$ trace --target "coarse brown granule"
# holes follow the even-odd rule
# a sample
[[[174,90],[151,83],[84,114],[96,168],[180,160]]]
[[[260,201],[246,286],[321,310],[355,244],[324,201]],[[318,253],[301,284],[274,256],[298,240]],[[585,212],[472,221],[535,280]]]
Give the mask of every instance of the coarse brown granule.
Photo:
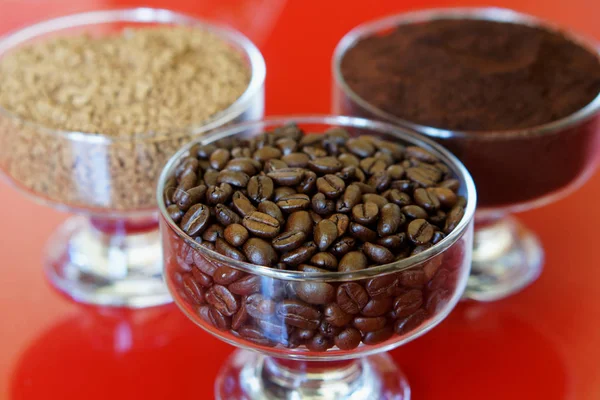
[[[243,94],[250,81],[251,69],[241,52],[210,32],[198,29],[172,27],[125,30],[122,34],[106,37],[72,36],[39,42],[16,49],[0,59],[0,105],[13,114],[0,111],[0,167],[14,183],[36,196],[74,208],[102,211],[150,210],[155,207],[154,184],[164,164],[174,152],[190,139],[192,128],[200,126],[213,115],[227,108]],[[253,104],[231,122],[262,117],[262,91],[257,105]],[[81,140],[51,131],[51,129],[91,133]]]
[[[464,19],[459,20],[443,19],[399,26],[390,32],[361,39],[345,54],[341,63],[341,71],[344,79],[352,90],[367,102],[397,117],[415,123],[444,129],[478,131],[528,128],[561,119],[577,111],[592,101],[600,91],[600,66],[598,56],[559,33],[537,27],[516,24]]]

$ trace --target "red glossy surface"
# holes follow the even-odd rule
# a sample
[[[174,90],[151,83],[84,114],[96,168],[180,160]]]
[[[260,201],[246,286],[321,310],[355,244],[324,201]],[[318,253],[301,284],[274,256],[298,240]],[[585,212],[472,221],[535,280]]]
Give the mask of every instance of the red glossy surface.
[[[0,249],[2,272],[0,280],[0,399],[121,399],[212,398],[212,384],[220,365],[233,349],[194,326],[172,306],[157,310],[101,314],[68,302],[50,289],[42,277],[41,262],[44,242],[66,216],[31,202],[6,185],[0,183],[0,222]],[[561,202],[522,215],[523,220],[538,233],[547,250],[544,274],[535,284],[510,299],[492,304],[468,304],[460,306],[447,320],[429,334],[391,353],[409,377],[415,400],[577,399],[594,400],[600,399],[600,302],[597,289],[600,281],[600,257],[595,233],[600,220],[597,198],[600,194],[600,173],[580,190]],[[267,92],[267,111],[270,115],[297,112],[328,112],[330,101],[330,57],[337,40],[352,27],[363,20],[418,7],[481,4],[477,1],[362,1],[336,0],[270,1],[262,0],[203,2],[173,0],[169,2],[147,1],[143,4],[164,6],[228,22],[248,34],[262,49],[268,65]],[[498,0],[493,3],[532,13],[600,38],[599,3],[595,0],[548,1],[530,0]],[[47,17],[86,9],[142,4],[137,2],[0,0],[0,28],[1,32]]]

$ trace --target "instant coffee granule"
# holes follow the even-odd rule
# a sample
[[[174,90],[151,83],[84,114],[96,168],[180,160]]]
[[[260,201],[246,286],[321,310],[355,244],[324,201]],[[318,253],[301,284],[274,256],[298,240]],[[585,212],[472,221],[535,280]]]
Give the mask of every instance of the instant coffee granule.
[[[444,129],[477,131],[486,130],[507,130],[533,127],[566,117],[590,103],[600,92],[600,65],[598,56],[559,33],[531,26],[478,20],[461,19],[457,20],[435,20],[419,23],[400,25],[390,32],[361,39],[345,54],[341,63],[342,76],[352,90],[361,98],[380,109],[402,119],[415,123]]]
[[[9,113],[0,113],[0,165],[13,180],[40,195],[57,202],[83,207],[111,208],[119,210],[149,208],[155,205],[153,184],[166,160],[189,139],[191,130],[200,126],[212,116],[232,105],[244,92],[249,84],[251,71],[243,55],[213,33],[200,29],[178,27],[127,29],[119,34],[99,37],[84,35],[61,37],[17,48],[0,59],[0,106]],[[72,140],[63,133],[48,130],[89,133],[87,140]]]

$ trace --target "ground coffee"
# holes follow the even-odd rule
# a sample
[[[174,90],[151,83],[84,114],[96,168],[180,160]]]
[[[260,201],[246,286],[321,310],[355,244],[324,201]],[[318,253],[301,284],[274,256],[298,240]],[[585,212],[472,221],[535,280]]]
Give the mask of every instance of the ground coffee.
[[[533,127],[568,116],[589,103],[600,91],[600,64],[596,56],[563,36],[541,28],[523,25],[479,20],[435,20],[424,23],[401,25],[389,33],[365,38],[348,50],[342,61],[341,70],[344,78],[352,90],[365,100],[379,108],[400,118],[423,125],[455,130],[504,130]]]

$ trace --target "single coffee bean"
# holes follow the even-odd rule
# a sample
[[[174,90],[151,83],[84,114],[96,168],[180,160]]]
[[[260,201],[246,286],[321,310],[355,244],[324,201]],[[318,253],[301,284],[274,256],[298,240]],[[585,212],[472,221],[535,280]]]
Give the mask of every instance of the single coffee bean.
[[[306,239],[306,234],[302,231],[287,231],[275,237],[272,241],[272,246],[277,250],[281,252],[288,252],[296,249],[304,243]]]
[[[284,229],[286,232],[295,231],[299,231],[304,232],[307,237],[311,235],[313,230],[313,221],[310,214],[306,211],[296,211],[291,214],[288,218]]]
[[[230,258],[240,261],[246,261],[244,254],[228,243],[228,242],[221,238],[217,238],[215,242],[215,250],[219,253]]]
[[[164,184],[163,199],[164,202],[167,207],[173,204],[174,204],[173,197],[177,187],[177,183],[176,178],[173,176],[169,178],[168,179]]]
[[[346,146],[350,152],[354,154],[359,157],[363,158],[368,157],[375,153],[375,149],[374,145],[367,141],[359,138],[347,140]]]
[[[438,243],[445,238],[445,234],[443,232],[437,231],[436,231],[433,236],[431,242],[432,244],[436,244]]]
[[[441,182],[437,185],[441,188],[445,188],[449,189],[454,192],[458,191],[460,186],[460,182],[456,179],[448,179]]]
[[[411,219],[426,219],[428,216],[427,212],[422,208],[420,206],[414,205],[409,205],[401,208],[402,213],[408,218]]]
[[[321,251],[325,251],[337,238],[338,231],[336,225],[333,221],[329,220],[322,220],[315,226],[314,231],[314,241],[317,245]]]
[[[282,227],[285,222],[285,220],[282,213],[280,208],[274,203],[270,201],[262,201],[258,206],[258,211],[267,214],[271,216],[277,220]]]
[[[367,293],[373,298],[378,298],[382,297],[391,296],[396,292],[399,278],[398,274],[389,274],[369,279],[365,286]]]
[[[244,339],[251,342],[261,346],[273,347],[277,345],[276,341],[264,334],[263,329],[252,326],[242,326],[238,331],[240,336]]]
[[[345,312],[341,308],[337,303],[331,303],[326,306],[325,307],[323,312],[325,320],[332,325],[338,327],[344,327],[352,321],[353,317],[352,315]]]
[[[360,313],[362,309],[369,301],[369,297],[366,291],[360,284],[353,282],[348,282],[340,285],[337,290],[336,300],[340,308],[345,312],[349,314],[356,314]]]
[[[182,191],[186,191],[190,189],[195,186],[196,186],[198,178],[197,174],[195,172],[188,170],[178,179],[178,185],[176,189],[177,191],[182,190]]]
[[[306,194],[310,195],[316,190],[316,186],[317,176],[313,171],[305,171],[303,179],[296,188],[297,193]]]
[[[280,261],[288,265],[292,266],[296,266],[303,263],[307,261],[316,253],[318,248],[314,242],[308,242],[294,250],[284,253],[281,257]]]
[[[379,214],[379,209],[376,204],[371,202],[366,202],[368,203],[358,204],[352,208],[352,216],[353,220],[360,224],[368,225],[374,222],[377,218]]]
[[[404,193],[397,189],[391,189],[387,194],[386,199],[387,197],[388,201],[398,205],[401,208],[411,204],[412,200],[410,196],[406,193]]]
[[[320,157],[324,157],[328,155],[326,150],[313,146],[304,146],[302,149],[303,152],[307,154],[310,158],[311,159],[315,159]]]
[[[344,237],[334,242],[330,247],[329,251],[337,257],[340,258],[356,247],[356,242],[354,238],[350,237]]]
[[[184,232],[191,236],[195,236],[202,233],[207,227],[210,216],[210,211],[208,207],[202,204],[195,204],[183,215],[180,225]]]
[[[288,155],[292,153],[297,150],[298,145],[297,141],[294,140],[290,138],[281,138],[276,141],[276,146],[281,150],[284,155],[282,156],[282,160],[285,161],[286,154],[287,155]]]
[[[219,173],[217,180],[217,184],[226,183],[236,187],[246,187],[249,181],[249,177],[246,173],[239,171],[224,170]]]
[[[228,287],[231,293],[242,296],[247,296],[261,291],[261,276],[257,275],[248,275],[241,278],[230,284]]]
[[[361,340],[361,334],[357,329],[349,327],[343,330],[335,337],[334,342],[336,346],[342,350],[351,350],[355,348],[360,344]]]
[[[335,175],[343,180],[348,184],[348,183],[356,178],[356,167],[350,166],[352,167],[345,167],[339,172],[335,174]]]
[[[184,212],[175,204],[171,204],[171,205],[167,207],[167,212],[170,218],[176,223],[180,221],[184,214]]]
[[[298,168],[307,168],[310,160],[309,156],[307,154],[298,152],[294,152],[284,155],[282,158],[283,161],[287,163],[289,167]]]
[[[417,245],[422,245],[430,242],[433,236],[434,232],[433,226],[428,222],[424,219],[414,219],[408,226],[407,230],[408,236],[411,240],[411,241]]]
[[[299,184],[303,179],[305,174],[305,170],[301,168],[281,168],[268,173],[267,176],[271,178],[275,182],[279,185],[284,186],[295,186]]]
[[[414,191],[414,199],[416,204],[420,206],[427,211],[432,212],[437,210],[440,206],[440,202],[436,195],[432,191],[428,189],[419,188]]]
[[[253,318],[258,320],[270,318],[275,313],[276,305],[271,299],[265,298],[262,294],[258,293],[254,293],[246,297],[245,303],[248,314]]]
[[[337,236],[339,237],[343,236],[346,232],[348,228],[350,221],[349,217],[346,215],[341,213],[337,213],[328,218],[336,224],[337,230]]]
[[[377,231],[380,236],[383,237],[391,235],[397,232],[400,227],[405,223],[406,219],[400,208],[397,204],[392,203],[388,203],[381,208],[380,216],[377,227]]]
[[[365,305],[361,311],[361,314],[366,317],[377,317],[382,316],[386,314],[392,310],[393,304],[393,299],[388,296],[369,300],[369,302]]]
[[[325,137],[323,134],[319,133],[305,133],[301,138],[299,144],[300,147],[310,146],[314,146],[319,144],[323,141]]]
[[[257,163],[256,160],[246,157],[236,157],[228,162],[225,168],[226,171],[241,172],[249,176],[253,176],[259,171],[260,167],[260,163]],[[242,185],[245,187],[247,185],[246,181],[246,185]]]
[[[426,243],[428,244],[420,245],[416,246],[410,253],[410,256],[413,256],[418,254],[432,247],[434,245],[431,243]]]
[[[424,271],[417,269],[411,269],[413,270],[404,271],[400,273],[399,278],[399,283],[405,286],[412,287],[421,287],[425,284],[427,280]]]
[[[276,315],[286,323],[286,324],[303,329],[312,330],[317,329],[322,314],[316,309],[309,305],[296,300],[284,300],[276,306]]]
[[[376,240],[377,236],[376,232],[368,228],[363,225],[353,222],[349,223],[349,231],[351,235],[355,238],[364,242],[371,242]]]
[[[333,174],[339,171],[343,168],[343,164],[335,157],[321,157],[309,161],[309,168],[316,173],[321,174]]]
[[[389,201],[383,196],[378,194],[372,193],[366,193],[362,195],[362,202],[364,203],[371,202],[377,205],[380,210],[384,205],[385,205],[389,203]]]
[[[379,344],[386,341],[391,338],[394,332],[392,328],[387,326],[379,330],[371,332],[367,332],[363,338],[363,343],[367,345],[374,345]]]
[[[338,158],[342,163],[344,167],[350,167],[348,166],[358,167],[360,162],[359,158],[352,154],[348,153],[343,153],[338,156]]]
[[[193,154],[192,156],[186,157],[178,167],[176,168],[175,175],[179,179],[184,173],[191,172],[197,173],[199,164],[198,160]],[[194,153],[189,153],[192,154]]]
[[[230,158],[230,153],[227,149],[218,148],[210,155],[209,159],[211,167],[215,169],[215,170],[219,170],[223,169],[228,162]]]
[[[425,305],[426,310],[429,315],[436,315],[441,309],[447,303],[450,296],[450,292],[445,289],[438,289],[428,295],[427,301]]]
[[[206,291],[205,296],[206,302],[216,309],[222,314],[229,317],[234,315],[237,311],[239,306],[237,301],[233,294],[225,287],[220,285],[214,285]]]
[[[332,347],[333,345],[333,340],[325,336],[318,332],[313,338],[306,342],[306,346],[310,351],[317,352],[323,352]]]
[[[308,264],[302,264],[297,267],[297,271],[312,273],[326,273],[331,271]]]
[[[237,312],[232,316],[231,327],[231,329],[235,330],[239,330],[249,319],[250,318],[248,313],[247,312],[245,303],[242,303],[239,308]]]
[[[213,169],[209,169],[204,172],[204,176],[203,178],[204,182],[208,187],[217,185],[217,180],[219,173],[220,172]]]
[[[263,147],[255,151],[253,155],[254,159],[260,162],[265,162],[271,159],[276,159],[281,158],[282,154],[281,150],[275,147],[269,146],[263,146]]]
[[[370,243],[365,243],[363,246],[363,250],[366,255],[374,262],[380,264],[386,264],[391,263],[394,259],[394,255],[390,250],[385,247]]]
[[[241,224],[249,231],[255,235],[264,238],[273,238],[280,232],[280,224],[278,220],[267,214],[257,211],[253,211],[245,216]]]
[[[358,185],[354,184],[350,184],[345,190],[341,199],[337,202],[336,207],[338,212],[346,213],[351,211],[354,206],[358,204],[362,196],[362,192]]]
[[[213,243],[220,237],[224,237],[224,230],[222,225],[218,224],[212,224],[206,229],[202,235],[202,239],[205,241],[213,242]]]
[[[207,190],[207,186],[202,184],[191,188],[187,190],[176,189],[176,190],[173,196],[173,200],[177,205],[179,209],[183,211],[187,211],[191,206],[198,203],[204,199]]]
[[[446,269],[440,269],[428,283],[427,286],[429,291],[432,292],[445,286],[450,276],[450,272]]]
[[[198,305],[205,304],[205,297],[204,288],[197,283],[192,275],[186,274],[182,281],[183,288],[185,293],[191,301]]]
[[[439,170],[429,169],[421,165],[422,166],[408,168],[406,171],[406,176],[410,181],[414,182],[423,187],[430,187],[434,185],[441,180],[442,176],[441,172]]]
[[[223,266],[218,267],[215,271],[213,275],[214,282],[221,285],[226,286],[238,280],[245,276],[245,274],[243,271],[223,265]],[[218,239],[218,241],[222,241],[222,239]]]
[[[298,297],[299,298],[307,303],[316,305],[327,304],[335,301],[336,294],[334,287],[330,284],[325,282],[305,281],[303,282],[295,282],[295,292]]]
[[[366,268],[368,264],[366,256],[360,251],[351,251],[344,255],[339,262],[338,271],[342,272],[346,272],[357,271],[362,270]]]
[[[223,183],[217,186],[209,186],[206,193],[206,200],[209,205],[213,205],[222,204],[226,203],[232,195],[233,191],[232,186],[226,183]]]
[[[202,320],[220,330],[223,331],[230,329],[231,325],[231,318],[224,315],[214,308],[210,306],[201,306],[198,310],[198,314]]]
[[[382,329],[386,326],[387,321],[385,317],[368,317],[356,316],[353,321],[353,325],[362,332],[373,332]]]
[[[318,193],[313,196],[311,201],[312,205],[312,208],[314,212],[320,215],[328,215],[332,214],[335,210],[335,203],[331,200],[327,199],[323,193]]]
[[[394,325],[394,331],[399,335],[404,335],[412,331],[417,328],[426,320],[427,316],[425,310],[421,309],[411,315],[405,318],[397,320]]]
[[[271,266],[275,264],[278,260],[278,256],[275,250],[270,243],[262,239],[258,238],[249,238],[243,246],[243,250],[246,257],[251,263],[258,265],[267,266]]]
[[[256,175],[251,177],[248,183],[247,187],[248,195],[251,199],[257,203],[267,200],[271,199],[274,193],[274,184],[272,179],[267,176],[260,175]]]
[[[448,234],[456,228],[462,219],[464,215],[464,209],[461,205],[457,204],[449,211],[447,216],[446,223],[444,229],[444,233]]]
[[[318,191],[324,194],[328,198],[335,199],[342,195],[346,187],[344,180],[335,175],[331,174],[328,174],[323,177],[317,179],[316,183]]]
[[[223,236],[228,243],[235,247],[240,247],[245,243],[249,236],[248,230],[242,225],[238,223],[236,223],[227,226],[224,231]]]
[[[419,309],[423,304],[424,300],[422,291],[418,289],[412,289],[408,291],[395,298],[393,306],[395,318],[403,318],[410,315]]]
[[[283,211],[289,213],[302,210],[306,210],[310,206],[311,202],[309,197],[305,194],[293,194],[282,197],[276,204]]]
[[[375,188],[381,192],[385,191],[389,186],[391,182],[390,178],[386,171],[381,171],[372,175],[367,182],[367,184]],[[385,163],[382,167],[385,167]]]
[[[212,277],[204,273],[198,268],[193,268],[192,270],[192,274],[194,278],[197,283],[204,287],[208,287],[212,286],[213,282],[213,281]]]
[[[223,226],[227,226],[233,224],[239,224],[242,220],[239,215],[232,210],[226,206],[222,204],[218,204],[214,207],[215,213],[215,217]]]
[[[232,195],[233,203],[233,208],[243,217],[252,212],[257,210],[255,207],[245,195],[239,191],[237,191]]]
[[[328,270],[336,270],[338,266],[338,261],[336,257],[332,254],[328,252],[321,252],[316,254],[310,259],[310,263],[318,267],[327,269]]]
[[[295,189],[290,187],[283,187],[283,186],[275,189],[274,193],[273,198],[272,200],[275,202],[279,201],[282,197],[293,194],[297,193]]]
[[[405,233],[401,233],[393,235],[384,237],[377,240],[377,244],[392,250],[396,251],[406,246],[408,242],[408,240]]]
[[[393,164],[395,165],[390,165],[386,170],[391,180],[400,180],[404,178],[405,172],[404,168],[401,165],[397,164]]]
[[[288,166],[284,161],[277,159],[271,159],[267,161],[266,161],[263,169],[266,174],[268,174],[277,170],[285,169],[289,167]]]

